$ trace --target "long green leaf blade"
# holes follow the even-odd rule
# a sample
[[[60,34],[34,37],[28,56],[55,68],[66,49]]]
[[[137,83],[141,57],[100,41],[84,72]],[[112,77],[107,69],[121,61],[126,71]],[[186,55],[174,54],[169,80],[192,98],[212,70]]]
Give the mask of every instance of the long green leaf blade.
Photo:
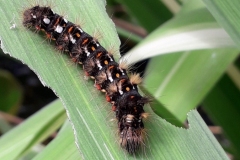
[[[190,110],[197,107],[201,102],[206,95],[225,71],[227,67],[238,55],[238,50],[222,49],[211,50],[191,51],[182,53],[170,54],[157,57],[151,60],[151,62],[148,67],[146,75],[147,75],[144,80],[144,87],[147,92],[154,96],[158,101],[157,103],[153,103],[153,107],[156,112],[157,113],[172,123],[181,126],[185,122],[186,118],[186,113]],[[161,76],[154,76],[159,75]]]
[[[234,151],[236,158],[240,157],[239,152],[240,154],[240,140],[238,135],[240,134],[240,127],[238,123],[235,123],[240,121],[240,101],[239,96],[240,98],[240,93],[239,91],[228,76],[224,75],[221,79],[216,85],[209,93],[205,99],[204,98],[203,105],[205,111],[210,115],[212,120],[214,120],[214,122],[222,127],[224,132],[230,141]]]
[[[60,101],[55,101],[47,106],[43,109],[38,112],[23,123],[11,130],[5,134],[0,138],[0,159],[9,160],[20,158],[22,156],[34,146],[45,139],[52,133],[63,123],[66,118],[66,116],[64,112],[64,110]]]
[[[71,125],[67,120],[66,122],[63,126],[55,139],[40,153],[35,157],[34,156],[34,160],[53,159],[59,160],[60,159],[75,160],[82,159],[85,157],[81,157],[81,155],[78,150],[77,151],[76,145],[74,142],[74,136],[72,133]]]
[[[239,7],[240,3],[239,0],[223,1],[225,0],[203,0],[209,10],[213,15],[216,19],[219,24],[225,29],[234,41],[239,48],[240,44],[240,23],[239,19],[240,15]]]
[[[225,30],[218,26],[214,19],[211,15],[206,8],[201,8],[199,9],[181,14],[170,20],[169,22],[158,28],[144,39],[144,40],[126,54],[124,58],[128,60],[127,63],[131,64],[139,61],[144,59],[159,55],[179,52],[184,51],[205,49],[222,48],[231,48],[236,47],[234,43]]]
[[[136,1],[122,0],[118,0],[122,3],[129,13],[131,13],[137,21],[143,27],[149,32],[150,32],[172,17],[172,14],[167,8],[164,4],[163,2],[157,0],[145,1]]]
[[[60,56],[50,45],[42,43],[43,38],[25,29],[21,28],[21,22],[16,19],[17,28],[11,30],[9,21],[15,13],[17,16],[21,5],[21,1],[5,1],[0,4],[0,10],[4,24],[0,26],[0,34],[2,43],[4,47],[4,51],[21,60],[33,69],[38,75],[44,84],[50,86],[60,98],[63,102],[75,134],[75,140],[83,157],[87,159],[92,159],[97,157],[99,159],[134,159],[138,158],[151,159],[215,159],[227,159],[226,155],[218,143],[209,131],[204,123],[194,110],[190,115],[191,128],[188,130],[178,128],[168,123],[154,114],[147,105],[145,110],[150,113],[149,121],[145,122],[146,129],[149,130],[145,150],[135,157],[127,154],[122,150],[116,142],[119,138],[116,134],[116,122],[108,121],[115,115],[109,115],[110,106],[105,103],[102,94],[94,90],[92,81],[86,81],[81,75],[79,78],[79,68],[68,65],[68,58],[65,56]],[[57,7],[54,11],[58,11],[60,9],[69,11],[69,20],[73,19],[74,15],[80,15],[86,19],[86,28],[82,28],[91,34],[94,30],[94,27],[99,26],[100,32],[104,34],[104,39],[99,41],[106,47],[108,43],[115,43],[118,47],[119,41],[114,28],[105,11],[105,5],[103,1],[96,0],[80,1],[81,0],[68,2],[56,1]]]

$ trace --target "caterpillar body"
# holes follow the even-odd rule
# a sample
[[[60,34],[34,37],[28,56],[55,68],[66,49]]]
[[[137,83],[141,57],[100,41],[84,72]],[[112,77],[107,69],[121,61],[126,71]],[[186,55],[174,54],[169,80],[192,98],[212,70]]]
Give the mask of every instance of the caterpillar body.
[[[137,74],[132,77],[128,77],[125,65],[120,64],[115,61],[113,55],[106,50],[97,40],[97,39],[84,32],[81,27],[67,20],[63,17],[53,12],[51,8],[47,6],[41,6],[37,5],[28,9],[23,12],[23,24],[25,27],[32,28],[43,31],[50,40],[55,40],[56,49],[66,52],[72,60],[74,62],[82,65],[85,74],[95,80],[95,84],[96,88],[106,93],[106,100],[112,104],[112,110],[115,111],[117,122],[118,120],[118,128],[120,139],[120,145],[124,148],[131,154],[135,154],[143,142],[144,140],[144,127],[143,120],[147,115],[143,108],[144,104],[148,103],[148,98],[144,97],[139,94],[137,86],[139,82],[139,79]]]

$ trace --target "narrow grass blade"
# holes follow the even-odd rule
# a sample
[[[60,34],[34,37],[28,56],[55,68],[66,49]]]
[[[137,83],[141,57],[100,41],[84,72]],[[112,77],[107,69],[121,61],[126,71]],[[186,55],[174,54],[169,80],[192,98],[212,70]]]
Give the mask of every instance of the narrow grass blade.
[[[66,118],[66,116],[64,112],[64,110],[60,101],[55,101],[44,108],[18,126],[11,130],[5,134],[0,138],[0,159],[9,160],[20,158],[22,156],[34,146],[45,139],[59,127],[63,122]]]

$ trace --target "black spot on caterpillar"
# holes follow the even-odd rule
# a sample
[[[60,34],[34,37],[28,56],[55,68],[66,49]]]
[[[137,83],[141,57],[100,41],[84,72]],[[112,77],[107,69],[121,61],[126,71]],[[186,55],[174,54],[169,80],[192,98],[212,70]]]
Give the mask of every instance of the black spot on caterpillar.
[[[144,97],[139,94],[137,86],[140,82],[140,77],[136,73],[133,77],[128,77],[125,65],[117,63],[114,59],[113,55],[108,52],[97,40],[87,33],[83,31],[81,27],[65,19],[64,17],[54,13],[50,7],[37,5],[29,9],[28,9],[23,12],[23,26],[30,28],[34,28],[38,31],[42,31],[46,34],[48,39],[55,40],[56,49],[63,51],[68,54],[72,61],[83,66],[85,74],[95,80],[95,84],[96,88],[106,93],[106,100],[112,104],[112,109],[116,114],[116,118],[118,122],[118,128],[120,139],[120,145],[124,148],[131,154],[135,154],[143,142],[144,140],[144,127],[143,120],[147,115],[144,111],[143,107],[145,103],[148,103],[148,98]]]

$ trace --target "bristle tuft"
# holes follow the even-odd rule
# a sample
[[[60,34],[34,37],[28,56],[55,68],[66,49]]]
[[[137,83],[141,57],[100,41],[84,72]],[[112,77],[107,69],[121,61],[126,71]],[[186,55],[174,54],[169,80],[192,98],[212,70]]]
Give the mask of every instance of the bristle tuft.
[[[142,77],[141,79],[140,74],[136,73],[135,73],[131,75],[130,76],[130,80],[131,84],[136,84],[137,85],[141,83],[142,83]]]

